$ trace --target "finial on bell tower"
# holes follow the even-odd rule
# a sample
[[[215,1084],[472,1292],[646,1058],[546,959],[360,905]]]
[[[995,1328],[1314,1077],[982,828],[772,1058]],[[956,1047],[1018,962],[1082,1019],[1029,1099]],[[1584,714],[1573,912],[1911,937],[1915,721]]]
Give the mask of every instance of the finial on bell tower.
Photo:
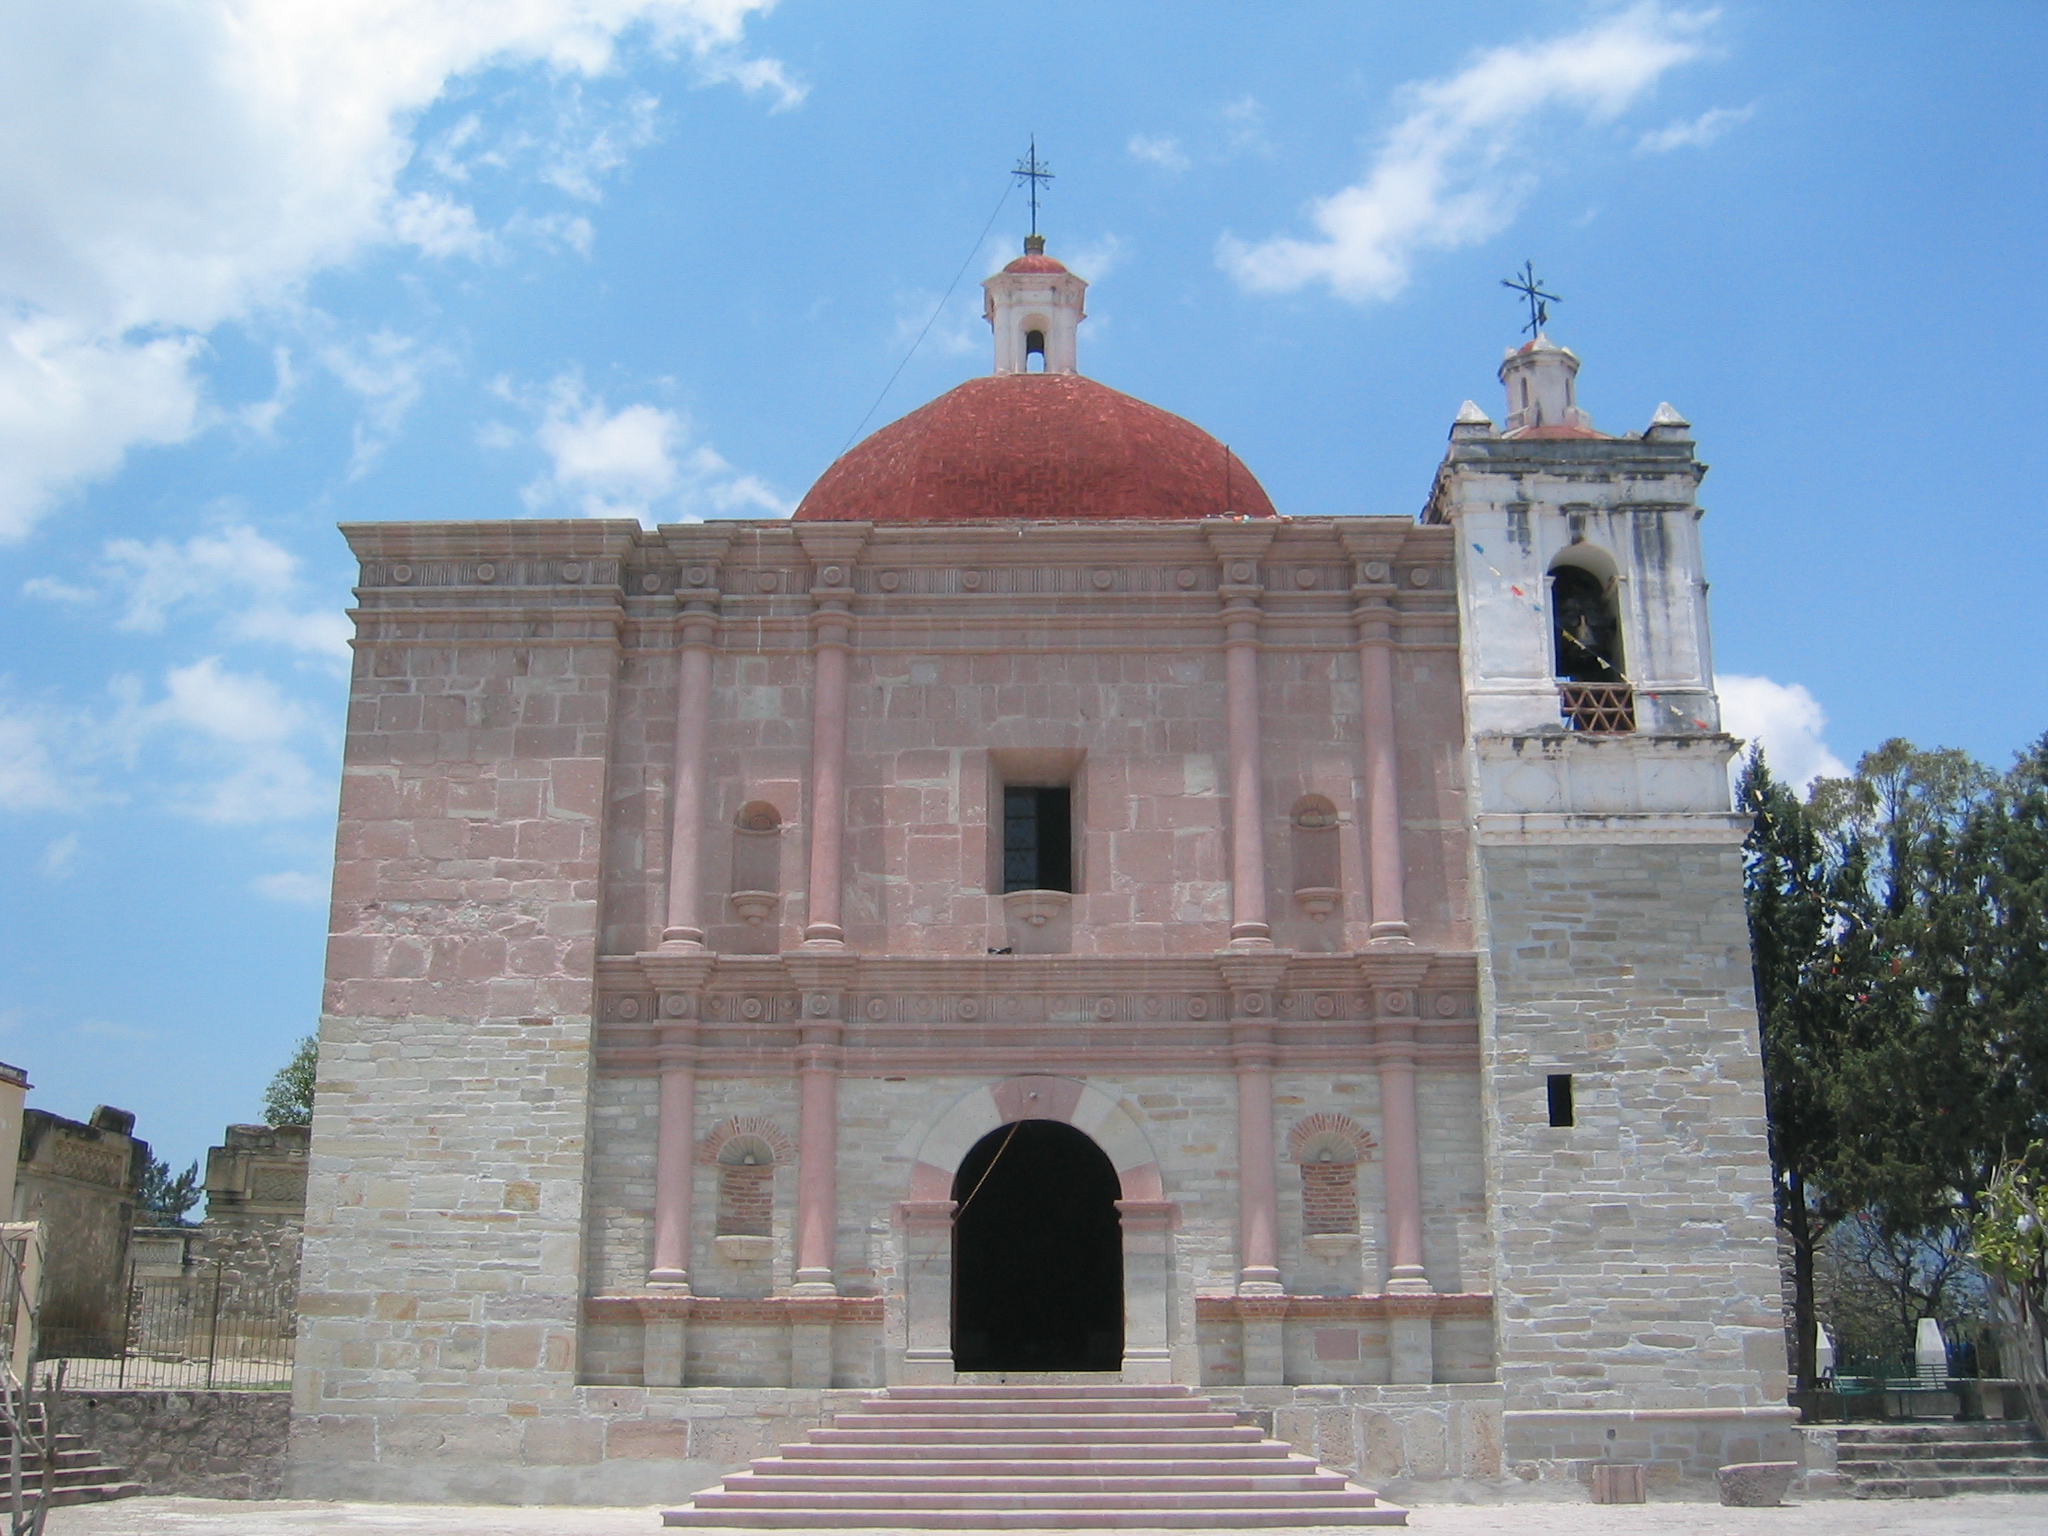
[[[999,375],[1033,372],[1077,374],[1077,331],[1085,312],[1085,282],[1045,253],[1045,237],[1037,230],[1040,184],[1054,178],[1050,168],[1036,156],[1034,135],[1027,158],[1019,162],[1012,173],[1029,186],[1032,226],[1024,242],[1024,254],[984,281],[985,299],[984,313],[994,331],[994,372]]]

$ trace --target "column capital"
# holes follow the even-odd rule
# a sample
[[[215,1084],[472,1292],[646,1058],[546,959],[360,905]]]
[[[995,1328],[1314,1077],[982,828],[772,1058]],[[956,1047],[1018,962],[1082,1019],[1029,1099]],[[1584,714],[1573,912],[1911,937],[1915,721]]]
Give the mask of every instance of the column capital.
[[[1217,954],[1217,965],[1225,986],[1232,993],[1234,1003],[1240,993],[1269,993],[1280,987],[1293,956],[1291,951],[1270,949],[1263,951],[1226,950]],[[1264,1000],[1264,1008],[1270,1013],[1271,997]]]
[[[664,1017],[698,1017],[698,1001],[717,963],[716,956],[707,950],[698,949],[684,950],[665,947],[652,951],[642,952],[635,957],[643,975],[663,997],[658,1009]],[[688,999],[685,1013],[672,1013],[666,1002],[671,995]]]

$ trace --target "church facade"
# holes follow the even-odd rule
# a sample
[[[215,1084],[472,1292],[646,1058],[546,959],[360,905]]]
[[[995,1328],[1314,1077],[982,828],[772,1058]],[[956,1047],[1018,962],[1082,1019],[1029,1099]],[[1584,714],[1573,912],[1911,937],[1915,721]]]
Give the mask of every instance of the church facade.
[[[1575,403],[1576,358],[1541,335],[1503,361],[1504,422],[1467,403],[1419,519],[1279,515],[1250,471],[1208,433],[1078,373],[1086,284],[1035,246],[986,284],[997,367],[864,440],[824,474],[791,519],[660,527],[605,521],[366,524],[344,530],[362,564],[301,1292],[291,1485],[296,1495],[634,1501],[681,1497],[868,1390],[891,1384],[1077,1379],[1196,1385],[1361,1479],[1569,1491],[1595,1460],[1648,1462],[1653,1484],[1783,1452],[1791,1438],[1740,856],[1710,662],[1691,430],[1666,406],[1640,434],[1603,436]]]

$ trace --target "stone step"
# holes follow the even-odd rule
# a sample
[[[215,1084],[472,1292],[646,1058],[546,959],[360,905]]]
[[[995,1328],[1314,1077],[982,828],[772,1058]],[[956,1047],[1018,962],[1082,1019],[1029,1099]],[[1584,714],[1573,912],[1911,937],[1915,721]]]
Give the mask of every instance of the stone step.
[[[1891,1458],[1934,1455],[1962,1458],[2048,1457],[2048,1449],[2040,1441],[2028,1438],[1991,1441],[1901,1441],[1843,1444],[1838,1443],[1837,1454],[1840,1460],[1867,1461]]]
[[[757,1473],[790,1476],[838,1477],[969,1476],[1065,1478],[1078,1477],[1191,1476],[1254,1478],[1300,1475],[1317,1469],[1314,1459],[1298,1456],[1223,1459],[1203,1457],[1019,1459],[1015,1458],[925,1457],[907,1465],[904,1459],[825,1459],[789,1456],[786,1450],[783,1456],[757,1459],[749,1465]]]
[[[984,1394],[942,1399],[918,1398],[901,1401],[885,1400],[862,1404],[857,1413],[881,1417],[912,1415],[1028,1412],[1035,1414],[1121,1415],[1151,1417],[1162,1415],[1216,1411],[1208,1399],[1185,1394],[1172,1397],[1076,1396],[1036,1396],[1013,1400]]]
[[[664,1514],[665,1524],[688,1527],[1051,1529],[1139,1527],[1193,1528],[1403,1524],[1406,1512],[1379,1504],[1377,1496],[1181,1387],[1138,1397],[1120,1386],[1081,1395],[1062,1387],[894,1389],[834,1418],[833,1424],[697,1494],[689,1507]]]
[[[1326,1509],[1378,1506],[1376,1496],[1367,1491],[1340,1486],[1332,1489],[1294,1492],[1216,1491],[1209,1490],[1039,1493],[1016,1491],[966,1492],[924,1492],[904,1489],[821,1493],[765,1491],[746,1485],[698,1493],[692,1501],[698,1509],[749,1509],[764,1510],[827,1507],[848,1512],[1017,1510],[1034,1511],[1142,1510],[1290,1510],[1304,1515]],[[741,1473],[726,1481],[738,1485],[750,1475]]]
[[[984,1530],[1173,1529],[1297,1529],[1305,1523],[1296,1512],[1271,1510],[1207,1511],[1037,1511],[893,1511],[885,1522],[888,1529]],[[829,1509],[749,1511],[741,1510],[700,1511],[688,1508],[664,1512],[663,1523],[671,1528],[842,1529],[874,1527]],[[1388,1527],[1406,1525],[1406,1509],[1382,1504],[1369,1508],[1315,1511],[1314,1527]]]
[[[1955,1476],[2048,1476],[2048,1458],[2036,1457],[1997,1458],[1897,1457],[1884,1460],[1846,1464],[1857,1478],[1909,1478]],[[1838,1462],[1838,1470],[1845,1464]]]
[[[856,1457],[864,1461],[924,1461],[941,1449],[948,1458],[1010,1459],[1026,1453],[1038,1462],[1065,1462],[1101,1459],[1162,1460],[1195,1456],[1236,1461],[1267,1459],[1281,1460],[1293,1454],[1284,1442],[1252,1438],[1224,1441],[1201,1439],[1163,1443],[1149,1441],[1106,1443],[1083,1438],[1055,1440],[1036,1438],[991,1443],[979,1438],[941,1443],[926,1439],[850,1444],[842,1442],[797,1444],[782,1447],[779,1454],[785,1458],[826,1460]]]
[[[929,1474],[910,1479],[898,1473],[879,1475],[795,1475],[774,1471],[730,1474],[723,1482],[727,1492],[757,1491],[806,1494],[821,1500],[846,1494],[899,1493],[922,1495],[998,1494],[1009,1493],[1052,1496],[1110,1494],[1343,1492],[1347,1481],[1341,1474],[1321,1472],[1312,1463],[1307,1471],[1258,1477],[1214,1474],[1060,1475]]]
[[[1854,1445],[1939,1442],[1949,1444],[1988,1442],[2023,1442],[2037,1446],[2045,1444],[2026,1421],[1981,1421],[1916,1424],[1844,1425],[1835,1430],[1838,1445],[1845,1448]]]
[[[827,1428],[812,1432],[812,1443],[825,1445],[888,1444],[934,1445],[967,1444],[1009,1445],[1069,1443],[1087,1445],[1255,1443],[1265,1438],[1259,1427],[1233,1424],[1227,1427],[1086,1429],[1069,1426],[1055,1429],[1016,1428],[980,1429],[951,1428],[918,1430],[902,1425],[887,1429]]]
[[[91,1503],[104,1502],[138,1496],[146,1492],[140,1483],[120,1479],[117,1471],[114,1479],[77,1486],[60,1485],[53,1491],[50,1502],[51,1508],[68,1507]],[[39,1492],[24,1499],[25,1505],[32,1509],[39,1496]]]
[[[1938,1478],[1887,1478],[1864,1481],[1859,1479],[1851,1483],[1850,1494],[1858,1498],[1940,1498],[1963,1494],[2048,1493],[2048,1476],[2030,1477],[1959,1476]]]
[[[1180,1412],[1151,1414],[1043,1413],[1021,1410],[1012,1412],[908,1413],[889,1415],[835,1414],[833,1427],[843,1429],[868,1428],[957,1430],[1058,1429],[1092,1432],[1101,1431],[1171,1429],[1224,1429],[1237,1427],[1236,1415],[1225,1412]]]
[[[970,1400],[994,1397],[1005,1401],[1056,1398],[1107,1398],[1186,1399],[1194,1395],[1187,1385],[1106,1383],[1098,1385],[982,1385],[978,1384],[902,1386],[891,1387],[887,1398],[872,1400],[878,1402],[917,1400]]]

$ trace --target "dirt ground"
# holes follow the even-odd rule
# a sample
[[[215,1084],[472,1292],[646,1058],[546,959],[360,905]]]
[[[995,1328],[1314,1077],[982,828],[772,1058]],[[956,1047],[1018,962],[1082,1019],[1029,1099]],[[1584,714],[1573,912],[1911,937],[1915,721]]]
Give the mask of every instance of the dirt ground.
[[[1748,1536],[1764,1532],[1798,1536],[2038,1536],[2048,1533],[2048,1495],[1999,1495],[1922,1501],[1817,1501],[1764,1510],[1677,1503],[1606,1507],[1584,1504],[1442,1505],[1412,1509],[1408,1528],[1441,1536],[1602,1536],[1652,1532],[1656,1536]],[[343,1504],[294,1501],[227,1501],[153,1497],[54,1510],[46,1536],[342,1536],[350,1532],[392,1536],[654,1536],[661,1531],[659,1508],[505,1507],[454,1505]],[[1293,1536],[1334,1535],[1357,1527],[1293,1527]]]

